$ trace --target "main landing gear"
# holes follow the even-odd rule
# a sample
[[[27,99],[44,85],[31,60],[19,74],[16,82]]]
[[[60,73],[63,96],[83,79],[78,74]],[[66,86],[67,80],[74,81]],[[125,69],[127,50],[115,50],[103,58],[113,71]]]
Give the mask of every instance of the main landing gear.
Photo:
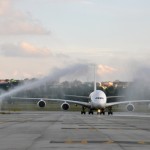
[[[82,107],[81,114],[86,114],[85,107]],[[89,109],[88,115],[89,113],[89,115],[92,114],[93,116],[94,113],[92,109]]]
[[[90,109],[88,113],[89,115],[92,114],[93,116],[94,113],[92,109]]]
[[[92,114],[93,116],[94,113],[91,109],[88,113],[89,115]],[[82,110],[81,113],[82,114],[86,114],[86,112]]]
[[[81,114],[86,114],[85,107],[82,107]]]
[[[113,115],[112,108],[113,107],[108,107],[108,115]]]
[[[97,111],[97,115],[105,115],[105,109],[98,109]],[[108,107],[108,115],[113,115],[112,108],[113,107]],[[82,107],[81,114],[86,114],[85,107]],[[91,110],[90,108],[88,112],[89,116],[91,113],[93,116],[94,112],[92,109]]]

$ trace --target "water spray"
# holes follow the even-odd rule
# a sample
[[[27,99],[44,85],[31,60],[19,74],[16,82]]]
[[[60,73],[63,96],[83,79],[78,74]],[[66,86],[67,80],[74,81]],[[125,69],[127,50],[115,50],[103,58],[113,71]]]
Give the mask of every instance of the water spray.
[[[4,100],[8,97],[14,96],[13,95],[23,91],[26,89],[33,89],[44,84],[48,82],[51,83],[52,83],[57,80],[57,81],[64,77],[72,75],[80,72],[80,76],[82,72],[83,73],[85,74],[85,73],[88,69],[88,65],[84,64],[77,64],[61,69],[56,69],[50,74],[36,81],[31,81],[33,82],[26,83],[15,88],[11,90],[0,95],[0,108],[1,110],[1,105],[3,100]]]

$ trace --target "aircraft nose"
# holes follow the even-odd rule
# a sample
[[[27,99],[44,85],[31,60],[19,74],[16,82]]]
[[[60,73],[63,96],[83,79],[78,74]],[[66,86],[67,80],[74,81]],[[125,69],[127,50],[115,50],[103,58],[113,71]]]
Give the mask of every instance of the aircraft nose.
[[[105,106],[106,103],[104,99],[100,99],[99,101],[99,105],[102,107],[106,107]]]
[[[100,108],[104,106],[103,101],[102,103],[101,99],[96,99],[98,100],[95,100],[94,104],[93,102],[94,106],[95,107]]]

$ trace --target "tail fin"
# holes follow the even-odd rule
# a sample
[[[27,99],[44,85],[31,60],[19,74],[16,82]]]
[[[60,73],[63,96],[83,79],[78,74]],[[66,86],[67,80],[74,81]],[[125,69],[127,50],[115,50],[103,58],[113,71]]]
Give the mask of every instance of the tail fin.
[[[96,65],[94,65],[94,91],[96,91],[97,90],[96,85]]]

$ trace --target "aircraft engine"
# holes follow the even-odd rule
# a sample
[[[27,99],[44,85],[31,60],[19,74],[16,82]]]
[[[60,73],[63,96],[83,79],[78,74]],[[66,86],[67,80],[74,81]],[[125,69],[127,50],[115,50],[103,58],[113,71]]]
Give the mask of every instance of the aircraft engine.
[[[65,104],[64,102],[61,106],[61,109],[66,110],[67,110],[71,107],[70,106],[69,104],[65,102]]]
[[[127,104],[126,109],[129,111],[134,111],[135,109],[134,105],[132,104]]]
[[[41,99],[38,103],[37,102],[38,107],[43,108],[46,106],[46,102],[45,101]]]

